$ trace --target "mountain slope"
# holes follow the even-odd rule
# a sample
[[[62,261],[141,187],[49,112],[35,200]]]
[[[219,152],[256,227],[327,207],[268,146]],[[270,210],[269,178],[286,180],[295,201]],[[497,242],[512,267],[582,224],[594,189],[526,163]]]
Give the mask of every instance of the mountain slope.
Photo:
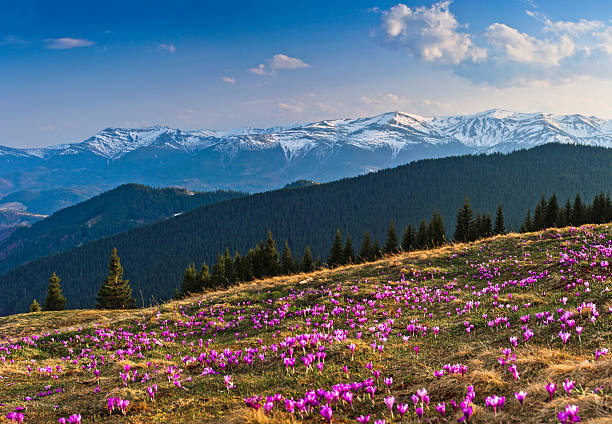
[[[3,355],[0,414],[4,417],[26,402],[27,408],[18,409],[27,423],[51,423],[78,413],[84,423],[318,423],[349,423],[366,422],[410,423],[468,422],[472,424],[575,422],[609,424],[612,411],[612,295],[609,289],[612,254],[612,224],[502,236],[428,251],[411,252],[360,265],[253,282],[144,309],[103,311],[89,310],[33,313],[0,318],[0,349]],[[572,419],[556,421],[571,405]],[[113,408],[111,398],[130,401]],[[546,385],[554,384],[557,389],[548,395]],[[514,396],[522,391],[525,395],[524,404]]]
[[[177,188],[156,189],[136,184],[127,184],[83,202],[56,212],[51,216],[25,228],[20,228],[4,241],[0,243],[0,273],[4,273],[16,266],[34,259],[65,251],[88,242],[110,236],[140,226],[156,222],[204,205],[243,196],[242,192],[220,191],[199,193]]]
[[[354,246],[360,246],[362,233],[368,229],[373,237],[384,238],[390,220],[394,219],[398,230],[407,224],[417,225],[422,218],[429,219],[434,208],[442,214],[448,231],[452,235],[457,210],[468,195],[473,209],[494,214],[498,204],[503,204],[507,228],[517,229],[527,210],[535,205],[542,194],[556,192],[561,203],[578,193],[590,201],[600,191],[609,191],[612,186],[612,149],[551,144],[524,151],[519,151],[506,155],[499,154],[427,160],[362,176],[325,184],[267,192],[202,207],[163,222],[146,226],[83,246],[68,252],[35,261],[0,276],[0,315],[26,310],[32,299],[44,296],[48,276],[55,271],[61,277],[69,307],[90,307],[97,291],[107,272],[107,259],[113,247],[117,247],[125,272],[136,293],[148,302],[153,295],[157,300],[172,297],[187,264],[204,260],[210,265],[218,252],[227,246],[244,254],[246,249],[254,246],[270,229],[280,245],[287,239],[294,254],[300,257],[305,246],[310,244],[314,254],[326,257],[336,228],[352,236]]]
[[[99,192],[126,182],[136,182],[156,186],[179,186],[200,190],[231,188],[250,191],[260,191],[279,188],[292,181],[303,179],[324,182],[396,166],[420,159],[484,152],[507,152],[553,142],[612,147],[612,121],[579,115],[558,116],[540,113],[529,114],[493,110],[473,115],[428,118],[399,112],[392,112],[368,118],[330,120],[301,125],[263,129],[250,128],[225,132],[205,130],[186,131],[159,126],[139,129],[109,128],[82,142],[39,149],[20,150],[0,147],[0,195],[22,190],[36,190],[84,186],[96,188]]]

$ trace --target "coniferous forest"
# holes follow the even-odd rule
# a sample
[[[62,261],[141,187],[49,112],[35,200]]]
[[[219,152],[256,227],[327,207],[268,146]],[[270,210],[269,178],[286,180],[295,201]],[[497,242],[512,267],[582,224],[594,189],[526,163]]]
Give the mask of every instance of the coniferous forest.
[[[603,190],[605,200],[612,183],[612,150],[600,148],[552,144],[509,154],[470,156],[421,161],[396,168],[326,184],[267,192],[205,206],[166,221],[146,226],[23,265],[0,277],[0,289],[4,295],[0,308],[2,315],[27,310],[33,299],[45,297],[46,279],[54,271],[61,277],[68,308],[92,306],[98,289],[106,275],[108,254],[116,247],[136,298],[148,304],[153,299],[166,299],[181,293],[181,286],[188,287],[193,281],[193,269],[198,275],[202,263],[211,264],[210,280],[227,285],[226,276],[237,255],[248,258],[250,249],[268,251],[253,263],[252,277],[271,275],[298,265],[309,270],[326,262],[339,263],[340,258],[371,258],[400,246],[407,248],[440,244],[448,239],[467,240],[493,233],[498,229],[519,231],[525,224],[528,209],[534,218],[539,201],[538,217],[552,218],[550,199],[554,192],[560,211],[570,201],[572,208],[579,193],[582,220],[587,219],[587,210],[598,210]],[[468,198],[470,213],[466,218],[457,213]],[[236,272],[231,268],[232,279],[250,275],[246,271]],[[338,229],[340,241],[329,255]],[[394,231],[397,243],[386,243]],[[193,264],[188,276],[183,275],[188,264]],[[276,244],[271,250],[269,239]],[[270,229],[272,237],[264,237]],[[347,249],[348,235],[352,239]],[[498,216],[500,203],[503,213]],[[599,200],[591,204],[596,195]]]

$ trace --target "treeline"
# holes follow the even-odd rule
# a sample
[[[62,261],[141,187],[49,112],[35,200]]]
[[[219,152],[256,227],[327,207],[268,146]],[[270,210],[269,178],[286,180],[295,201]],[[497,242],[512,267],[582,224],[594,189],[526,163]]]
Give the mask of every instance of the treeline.
[[[314,261],[309,245],[305,249],[300,261],[294,258],[287,240],[281,253],[279,253],[271,231],[268,231],[267,240],[261,241],[243,257],[237,252],[232,256],[228,247],[224,254],[218,253],[211,271],[204,260],[198,272],[194,263],[189,264],[184,272],[181,288],[175,290],[175,298],[177,298],[211,289],[226,288],[239,282],[245,282],[260,278],[294,274],[300,272],[310,272],[325,267],[332,268],[340,266],[377,260],[386,255],[390,255],[405,251],[438,247],[446,243],[446,232],[442,217],[439,213],[434,212],[429,224],[422,220],[416,232],[412,225],[405,226],[401,241],[398,237],[393,220],[390,224],[387,233],[385,244],[382,248],[377,237],[373,242],[367,229],[362,238],[361,248],[356,252],[349,234],[344,242],[340,229],[337,229],[330,249],[328,259],[324,262],[320,256]]]
[[[494,226],[494,212],[502,200],[506,229],[517,231],[526,217],[526,208],[535,206],[544,192],[547,197],[555,192],[562,203],[580,193],[583,199],[591,199],[602,190],[612,190],[612,149],[580,146],[549,144],[534,149],[512,153],[424,160],[395,168],[324,184],[265,192],[207,205],[166,220],[83,245],[72,250],[32,261],[0,276],[0,315],[27,311],[33,297],[43,299],[49,277],[54,271],[61,277],[68,308],[89,307],[94,303],[100,282],[105,278],[106,260],[114,246],[119,250],[126,274],[140,304],[172,298],[188,263],[194,262],[198,271],[204,259],[210,267],[225,249],[245,255],[271,230],[281,252],[285,239],[299,258],[308,244],[314,257],[328,258],[331,242],[339,226],[345,239],[350,233],[357,255],[365,230],[369,231],[371,246],[378,237],[382,250],[389,223],[394,219],[401,239],[404,226],[413,225],[415,240],[423,217],[427,226],[433,210],[441,214],[449,240],[454,236],[457,210],[468,195],[473,210],[490,212]]]
[[[576,194],[573,203],[568,199],[564,206],[560,207],[555,193],[547,201],[544,194],[534,209],[533,218],[530,209],[527,212],[526,218],[520,228],[520,232],[530,232],[552,227],[579,226],[589,223],[598,224],[612,222],[612,203],[609,195],[602,192],[596,196],[591,204],[584,204],[579,194]]]

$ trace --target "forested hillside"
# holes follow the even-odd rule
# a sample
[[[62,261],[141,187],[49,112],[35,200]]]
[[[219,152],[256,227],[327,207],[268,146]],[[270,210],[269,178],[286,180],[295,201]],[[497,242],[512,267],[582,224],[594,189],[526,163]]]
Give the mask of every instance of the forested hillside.
[[[608,192],[612,186],[612,149],[563,145],[546,145],[531,150],[514,152],[508,155],[470,156],[421,161],[392,169],[326,184],[268,192],[205,206],[163,222],[146,226],[80,247],[71,251],[24,265],[0,277],[0,290],[3,294],[0,313],[5,314],[26,310],[33,297],[43,298],[48,277],[55,271],[60,276],[69,307],[91,307],[97,291],[107,272],[107,261],[112,248],[116,247],[139,304],[171,297],[180,284],[185,267],[190,263],[214,262],[217,252],[224,250],[226,246],[243,254],[265,236],[269,228],[280,245],[287,241],[296,256],[302,254],[305,246],[310,245],[314,255],[326,256],[336,229],[352,236],[354,245],[359,246],[363,232],[368,229],[373,238],[383,239],[390,221],[394,220],[399,231],[408,223],[416,227],[421,219],[429,219],[435,209],[442,215],[448,235],[452,235],[457,211],[467,196],[474,211],[494,214],[500,202],[503,206],[507,229],[519,229],[525,217],[526,210],[533,207],[543,194],[556,193],[560,204],[580,193],[582,198],[590,202],[600,191]]]
[[[32,226],[18,229],[6,240],[0,244],[0,273],[6,272],[23,263],[52,254],[65,251],[77,246],[171,217],[175,214],[216,202],[243,196],[246,193],[231,191],[196,192],[176,188],[159,189],[136,184],[126,184],[85,201],[58,211],[49,217],[33,224]]]

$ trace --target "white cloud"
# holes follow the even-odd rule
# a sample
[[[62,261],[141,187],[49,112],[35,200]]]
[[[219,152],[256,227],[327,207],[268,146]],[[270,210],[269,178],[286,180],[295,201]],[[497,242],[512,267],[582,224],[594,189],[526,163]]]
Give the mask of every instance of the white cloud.
[[[439,1],[430,6],[409,7],[400,3],[380,13],[381,19],[376,35],[385,45],[407,50],[418,59],[434,64],[439,68],[448,70],[472,82],[504,87],[513,86],[541,86],[547,84],[566,84],[573,79],[585,76],[593,76],[604,79],[612,79],[612,23],[602,20],[578,19],[574,21],[553,21],[536,9],[534,5],[527,2],[531,9],[525,12],[540,24],[540,35],[524,32],[503,22],[490,23],[482,33],[470,33],[466,25],[462,25],[450,10],[451,1]]]
[[[276,54],[271,58],[266,60],[267,65],[261,64],[254,68],[250,68],[248,72],[258,75],[274,75],[279,70],[291,70],[311,67],[309,65],[300,59],[291,57],[284,54]]]
[[[87,39],[72,38],[66,37],[61,37],[63,38],[49,39],[44,40],[46,49],[57,50],[63,50],[82,47],[87,47],[96,44],[92,41]]]
[[[175,53],[176,49],[174,45],[175,44],[158,43],[158,46],[162,49],[167,51],[171,53]]]
[[[234,78],[227,76],[223,76],[222,78],[222,82],[223,81],[230,84],[235,84],[236,82],[235,78]]]
[[[381,25],[383,42],[406,48],[415,56],[424,61],[455,64],[465,61],[481,61],[487,57],[486,49],[475,46],[472,41],[472,35],[459,31],[460,26],[456,18],[449,10],[450,1],[442,1],[434,4],[429,8],[423,6],[411,8],[404,4],[400,3],[383,12]]]
[[[564,34],[560,36],[555,40],[541,40],[519,31],[504,24],[498,23],[494,23],[487,28],[485,35],[493,48],[495,48],[498,54],[495,58],[500,59],[500,58],[518,62],[535,63],[546,65],[558,65],[561,60],[574,55],[576,48],[575,44],[569,36]]]

